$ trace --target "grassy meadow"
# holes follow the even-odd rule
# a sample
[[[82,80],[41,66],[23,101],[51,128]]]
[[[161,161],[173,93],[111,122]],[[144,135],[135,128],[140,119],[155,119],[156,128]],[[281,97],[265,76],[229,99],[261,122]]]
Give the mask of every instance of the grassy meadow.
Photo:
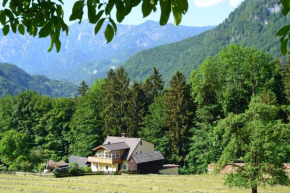
[[[143,175],[119,175],[115,176],[111,175],[85,176],[80,177],[58,178],[33,177],[29,176],[18,176],[14,175],[0,174],[0,192],[8,192],[6,193],[21,192],[48,193],[54,192],[61,193],[59,192],[70,193],[80,192],[84,193],[89,192],[114,193],[119,193],[128,192],[132,193],[153,192],[170,192],[193,193],[225,193],[229,192],[240,193],[247,193],[251,190],[243,189],[229,189],[227,186],[223,185],[223,180],[224,176],[205,175],[177,176]],[[269,193],[290,193],[290,187],[283,187],[277,186],[275,187],[258,188],[258,192]]]

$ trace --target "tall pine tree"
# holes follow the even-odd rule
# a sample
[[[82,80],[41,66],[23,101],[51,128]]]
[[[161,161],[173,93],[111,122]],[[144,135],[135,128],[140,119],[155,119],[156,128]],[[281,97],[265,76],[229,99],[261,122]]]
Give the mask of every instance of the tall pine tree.
[[[82,81],[79,87],[78,86],[78,91],[81,96],[84,96],[86,93],[89,87],[88,86],[85,81]]]
[[[130,80],[127,73],[122,66],[115,71],[111,70],[109,71],[106,79],[104,84],[102,88],[103,89],[102,94],[102,110],[101,115],[103,119],[103,130],[104,136],[113,135],[119,135],[123,132],[126,132],[127,128],[126,121],[126,113],[128,105],[128,97]]]
[[[145,109],[146,103],[146,99],[144,90],[142,89],[142,85],[135,82],[134,81],[132,85],[130,88],[129,99],[128,108],[126,114],[127,130],[127,134],[131,137],[138,137],[138,133],[140,129],[144,124],[144,120],[146,113]]]
[[[190,85],[186,83],[186,79],[185,79],[184,75],[179,72],[175,72],[177,73],[171,78],[170,83],[170,88],[166,91],[165,96],[165,101],[167,108],[165,118],[165,125],[168,130],[166,133],[170,141],[172,149],[172,161],[184,165],[186,163],[185,159],[189,149],[189,140],[191,136],[191,131],[189,130],[193,127],[193,123],[195,108],[190,92]]]

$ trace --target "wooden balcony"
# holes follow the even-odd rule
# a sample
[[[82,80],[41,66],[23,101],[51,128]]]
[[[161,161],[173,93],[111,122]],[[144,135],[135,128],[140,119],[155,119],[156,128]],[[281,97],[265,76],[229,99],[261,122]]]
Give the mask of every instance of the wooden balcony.
[[[119,158],[100,158],[96,156],[89,156],[88,158],[88,162],[102,163],[107,164],[122,163],[122,160]]]

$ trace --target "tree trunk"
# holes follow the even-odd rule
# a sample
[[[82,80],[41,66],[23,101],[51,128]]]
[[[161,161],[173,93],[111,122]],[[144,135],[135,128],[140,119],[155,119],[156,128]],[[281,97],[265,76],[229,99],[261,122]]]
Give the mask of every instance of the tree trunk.
[[[253,187],[252,189],[252,193],[257,193],[257,187]]]

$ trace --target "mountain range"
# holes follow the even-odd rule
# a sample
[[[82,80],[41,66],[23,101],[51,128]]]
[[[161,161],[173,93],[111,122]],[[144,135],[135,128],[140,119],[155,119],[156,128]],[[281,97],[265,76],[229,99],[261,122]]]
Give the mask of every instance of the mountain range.
[[[139,51],[158,46],[178,41],[196,35],[213,28],[213,26],[205,27],[194,27],[180,26],[176,27],[171,24],[161,27],[158,22],[148,21],[139,25],[118,25],[118,30],[117,35],[111,43],[107,44],[103,34],[104,30],[102,28],[98,35],[94,35],[94,25],[89,24],[87,19],[80,24],[76,23],[71,25],[69,35],[61,34],[61,40],[62,44],[61,51],[57,54],[55,50],[47,53],[50,43],[50,38],[34,38],[27,35],[14,34],[10,33],[6,36],[0,35],[0,62],[12,63],[20,67],[29,73],[35,75],[39,74],[44,75],[50,78],[61,80],[65,79],[78,85],[83,80],[90,84],[93,83],[94,79],[106,76],[106,72],[111,68],[115,68]]]
[[[213,29],[196,36],[188,38],[179,42],[161,46],[139,52],[127,60],[123,65],[133,80],[143,80],[149,76],[154,66],[159,70],[166,82],[170,79],[177,69],[188,77],[189,77],[193,69],[200,65],[206,57],[215,55],[225,47],[230,44],[237,44],[255,47],[262,49],[283,60],[284,60],[280,53],[280,43],[279,38],[274,34],[282,27],[289,24],[289,17],[284,17],[281,12],[281,7],[277,4],[277,0],[245,0],[238,8],[233,11],[225,21]]]
[[[48,95],[54,97],[72,97],[77,95],[77,87],[73,84],[66,81],[51,80],[44,76],[32,76],[25,72],[25,71],[14,65],[5,63],[0,63],[0,97],[3,97],[8,94],[15,95],[28,89],[30,90],[34,90],[44,95]]]

